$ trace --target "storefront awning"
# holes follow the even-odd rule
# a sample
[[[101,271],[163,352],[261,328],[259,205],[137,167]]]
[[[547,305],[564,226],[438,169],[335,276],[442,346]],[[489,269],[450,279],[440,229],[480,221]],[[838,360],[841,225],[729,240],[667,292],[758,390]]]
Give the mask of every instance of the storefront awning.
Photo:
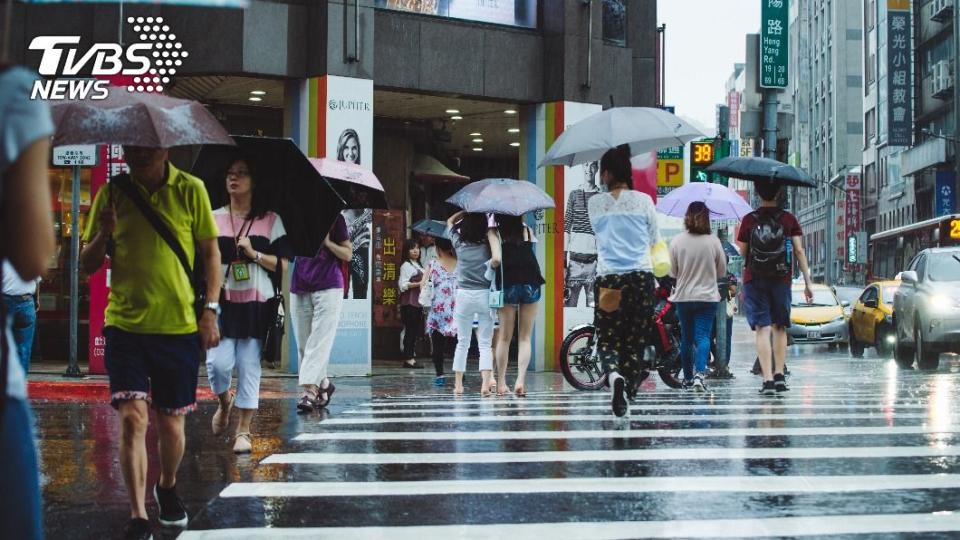
[[[913,147],[903,153],[901,157],[901,171],[904,176],[912,175],[927,168],[936,166],[947,161],[947,140],[939,138],[935,138],[929,140],[918,146]]]
[[[470,178],[456,173],[448,168],[435,158],[431,156],[422,154],[417,154],[414,160],[413,171],[414,178],[419,181],[427,183],[469,182]]]

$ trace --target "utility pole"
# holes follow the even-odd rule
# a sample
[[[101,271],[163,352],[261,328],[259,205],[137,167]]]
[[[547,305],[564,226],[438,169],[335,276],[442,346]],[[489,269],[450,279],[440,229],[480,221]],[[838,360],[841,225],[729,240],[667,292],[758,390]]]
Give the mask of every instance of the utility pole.
[[[763,101],[762,105],[763,111],[763,157],[771,159],[775,159],[776,155],[778,128],[778,122],[777,118],[779,103],[778,98],[779,90],[772,88],[765,88],[763,91]]]

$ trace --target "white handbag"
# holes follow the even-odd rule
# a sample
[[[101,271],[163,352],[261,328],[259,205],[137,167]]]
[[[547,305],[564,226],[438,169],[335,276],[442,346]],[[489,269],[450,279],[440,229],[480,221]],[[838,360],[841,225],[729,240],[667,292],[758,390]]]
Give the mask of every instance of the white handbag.
[[[434,292],[434,286],[432,278],[432,271],[435,261],[431,261],[427,268],[424,272],[425,276],[419,295],[419,302],[422,307],[428,308],[432,307]]]

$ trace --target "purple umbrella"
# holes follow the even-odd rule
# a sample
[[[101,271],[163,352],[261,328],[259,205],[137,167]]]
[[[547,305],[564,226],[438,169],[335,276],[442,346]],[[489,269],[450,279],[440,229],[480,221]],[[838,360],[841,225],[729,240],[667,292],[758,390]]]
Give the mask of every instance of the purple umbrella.
[[[710,220],[726,220],[741,219],[753,211],[749,204],[736,192],[720,184],[693,182],[676,189],[658,201],[657,206],[658,211],[669,216],[681,218],[685,217],[689,205],[694,202],[703,202],[710,209]]]
[[[519,216],[532,211],[555,208],[555,204],[553,200],[548,194],[531,182],[499,178],[483,180],[469,184],[450,197],[447,202],[455,205],[469,212],[486,213],[495,213]]]

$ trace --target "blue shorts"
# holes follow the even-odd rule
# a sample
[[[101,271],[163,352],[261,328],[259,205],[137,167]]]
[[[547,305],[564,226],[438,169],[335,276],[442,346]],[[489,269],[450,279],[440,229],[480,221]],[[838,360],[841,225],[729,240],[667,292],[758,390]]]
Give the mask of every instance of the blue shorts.
[[[103,330],[106,338],[105,362],[109,378],[112,405],[117,408],[121,402],[131,400],[151,401],[156,410],[167,415],[182,416],[196,409],[196,393],[200,363],[203,355],[198,334],[174,335],[138,334],[127,332],[114,327],[108,327]]]
[[[791,324],[792,283],[785,283],[778,279],[754,279],[744,284],[744,309],[747,320],[752,329],[774,325],[784,328],[789,328]]]
[[[508,286],[504,289],[504,305],[533,304],[538,302],[541,297],[541,286],[519,284]]]

